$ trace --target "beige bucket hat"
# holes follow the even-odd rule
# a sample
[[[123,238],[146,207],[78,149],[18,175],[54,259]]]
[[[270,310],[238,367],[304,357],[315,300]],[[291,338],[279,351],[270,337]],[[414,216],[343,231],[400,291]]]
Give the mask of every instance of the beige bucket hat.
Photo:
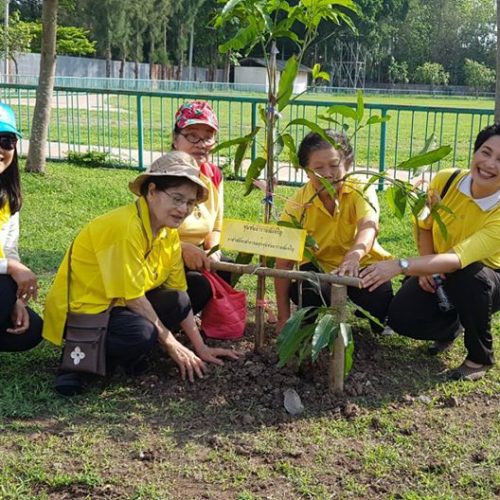
[[[180,151],[171,151],[160,157],[152,163],[148,170],[136,177],[135,180],[129,183],[129,188],[135,195],[140,196],[141,187],[144,181],[149,177],[164,176],[183,177],[190,180],[202,189],[203,196],[197,202],[203,202],[207,200],[208,196],[208,190],[205,184],[200,178],[200,171],[196,160],[188,154]]]

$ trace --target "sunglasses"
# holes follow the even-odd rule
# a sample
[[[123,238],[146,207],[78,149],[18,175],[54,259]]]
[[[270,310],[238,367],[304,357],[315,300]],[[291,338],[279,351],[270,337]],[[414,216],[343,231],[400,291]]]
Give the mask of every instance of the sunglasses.
[[[0,149],[2,149],[8,151],[15,149],[17,142],[17,137],[13,135],[0,135]]]

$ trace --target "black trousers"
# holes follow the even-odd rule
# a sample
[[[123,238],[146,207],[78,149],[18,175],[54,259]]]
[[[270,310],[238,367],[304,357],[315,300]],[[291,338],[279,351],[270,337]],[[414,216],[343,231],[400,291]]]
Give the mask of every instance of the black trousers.
[[[467,360],[486,365],[494,364],[493,341],[491,330],[492,315],[500,309],[500,270],[494,270],[477,262],[448,275],[443,285],[455,309],[445,313],[439,310],[435,295],[424,291],[418,284],[418,278],[412,277],[405,282],[394,298],[389,309],[389,325],[399,334],[417,339],[445,341],[454,339],[461,324],[464,328],[465,344],[468,353]]]
[[[9,352],[26,351],[36,346],[41,340],[42,324],[42,320],[35,312],[28,308],[30,322],[28,330],[22,334],[11,334],[6,332],[6,328],[12,328],[11,315],[13,309],[16,301],[17,283],[8,275],[0,275],[0,352]]]
[[[186,279],[188,287],[187,292],[191,301],[192,307],[194,314],[200,313],[212,297],[212,290],[209,281],[205,278],[201,272],[190,270],[185,268]],[[217,274],[225,281],[231,285],[231,273],[226,271],[217,271]],[[223,255],[220,261],[227,262],[233,262]]]
[[[381,322],[385,322],[393,295],[392,286],[390,282],[382,285],[372,292],[370,292],[366,289],[359,289],[352,287],[347,287],[348,297],[357,305],[367,311]],[[318,307],[325,305],[330,306],[331,284],[321,282],[319,289],[318,284],[314,284],[309,281],[303,281],[302,288],[302,306],[305,307],[311,306]],[[290,292],[290,297],[295,304],[298,304],[299,288],[299,282],[292,281]],[[309,271],[320,272],[312,263],[307,263],[300,266],[300,271]],[[376,330],[382,330],[378,325],[371,326]],[[321,295],[318,291],[321,290]]]
[[[106,343],[106,352],[108,365],[113,366],[130,364],[143,357],[155,348],[158,337],[158,333],[154,325],[149,320],[125,307],[114,307],[111,312]],[[157,288],[147,293],[146,297],[151,303],[159,318],[165,326],[171,330],[177,330],[180,324],[187,316],[192,307],[187,292]]]

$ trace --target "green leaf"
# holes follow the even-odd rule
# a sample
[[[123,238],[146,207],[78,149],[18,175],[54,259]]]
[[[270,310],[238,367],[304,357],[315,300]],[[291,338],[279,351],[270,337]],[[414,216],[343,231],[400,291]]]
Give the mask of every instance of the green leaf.
[[[233,146],[235,145],[239,145],[245,143],[247,140],[247,136],[243,136],[238,138],[232,139],[219,144],[211,151],[211,154],[214,154],[220,151]]]
[[[328,193],[332,198],[336,198],[337,197],[337,193],[331,182],[326,179],[315,174],[324,188],[325,188]]]
[[[423,148],[422,149],[419,153],[419,154],[423,154],[428,152],[431,147],[434,144],[435,140],[435,133],[432,133],[426,140],[426,141]]]
[[[351,107],[344,105],[334,105],[327,109],[327,113],[330,114],[339,114],[343,116],[344,118],[351,119],[355,121],[357,120],[357,111]]]
[[[240,50],[253,47],[258,41],[258,33],[254,26],[249,26],[242,28],[237,32],[235,36],[223,44],[219,45],[218,49],[220,53],[225,53],[231,50],[239,51]]]
[[[363,95],[362,91],[358,90],[357,95],[357,100],[356,117],[356,121],[361,122],[362,119],[364,114],[364,104]]]
[[[406,207],[407,199],[405,191],[400,188],[396,186],[389,186],[386,191],[386,197],[389,207],[391,211],[397,218],[402,219],[404,215]]]
[[[416,155],[401,163],[397,165],[396,169],[403,170],[409,170],[415,172],[417,168],[431,164],[441,160],[450,153],[452,149],[448,144],[447,146],[442,146],[439,148],[425,153]]]
[[[340,323],[340,334],[343,338],[345,350],[344,357],[344,379],[348,375],[351,369],[353,364],[354,344],[351,326],[345,323]]]
[[[256,127],[251,133],[245,136],[245,141],[239,144],[235,154],[234,167],[234,171],[237,176],[239,175],[241,164],[244,159],[246,155],[247,150],[249,146],[254,139],[254,138],[258,133],[262,127]]]
[[[288,151],[289,159],[292,164],[293,168],[299,168],[300,166],[298,157],[296,151],[297,151],[296,147],[295,142],[291,134],[285,133],[281,135],[282,140]]]
[[[216,252],[220,249],[220,245],[218,244],[216,245],[214,245],[207,254],[207,256],[209,256]]]
[[[235,259],[235,263],[240,264],[250,264],[253,258],[253,254],[246,253],[242,252],[239,252],[236,257]],[[231,279],[231,285],[234,287],[238,282],[242,276],[241,274],[233,273],[232,272]]]
[[[328,142],[331,142],[331,138],[328,137],[320,126],[313,122],[309,120],[302,118],[298,118],[289,122],[287,126],[284,128],[286,128],[293,125],[302,125],[307,127],[312,131],[317,133],[327,140],[330,139]]]
[[[330,79],[330,75],[326,72],[320,70],[321,67],[319,63],[318,63],[313,66],[312,71],[312,79],[314,80],[321,79],[327,81],[331,80]]]
[[[315,328],[314,333],[312,340],[312,349],[311,353],[313,361],[316,361],[322,349],[326,348],[330,343],[331,338],[335,330],[338,330],[339,326],[336,322],[335,317],[331,314],[326,314],[320,319]]]
[[[274,145],[274,156],[275,158],[279,157],[279,156],[283,150],[284,146],[284,142],[282,136],[280,135],[278,135],[275,140]]]
[[[231,12],[236,6],[244,1],[245,0],[229,0],[225,5],[221,13],[222,16],[225,16]]]
[[[282,71],[279,83],[278,98],[277,100],[278,110],[282,111],[287,105],[293,92],[293,85],[298,71],[299,65],[298,61],[295,55],[287,60],[284,71]]]
[[[339,121],[332,118],[326,115],[318,115],[318,119],[319,117],[321,119],[337,125],[340,126],[342,125]]]
[[[258,178],[264,168],[266,164],[266,159],[262,157],[257,157],[250,165],[247,172],[245,180],[245,186],[246,190],[244,196],[247,196],[254,188],[253,181]]]
[[[386,122],[390,120],[391,119],[391,115],[380,116],[378,115],[373,115],[367,120],[366,125],[371,125]]]
[[[284,29],[278,29],[273,32],[272,35],[274,39],[285,38],[287,38],[291,40],[296,43],[300,43],[300,40],[296,33],[290,30]]]
[[[277,347],[279,358],[278,366],[283,367],[290,358],[295,354],[296,354],[303,340],[308,336],[313,334],[314,330],[314,324],[308,326],[300,331],[301,325],[307,313],[313,310],[315,307],[306,307],[296,311],[288,320],[285,324],[277,340]]]

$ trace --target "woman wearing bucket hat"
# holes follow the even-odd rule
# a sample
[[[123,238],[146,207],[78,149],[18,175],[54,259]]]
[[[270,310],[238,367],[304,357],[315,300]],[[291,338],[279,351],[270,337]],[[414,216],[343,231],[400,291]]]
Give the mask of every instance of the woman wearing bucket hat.
[[[158,342],[177,364],[183,379],[187,377],[191,381],[205,373],[205,361],[222,364],[221,357],[238,358],[231,350],[208,347],[204,342],[195,323],[188,295],[177,228],[199,203],[206,200],[208,193],[204,182],[200,180],[198,166],[191,156],[181,152],[170,152],[155,161],[148,171],[138,176],[128,187],[139,197],[135,203],[116,209],[93,220],[76,236],[71,249],[70,311],[80,313],[95,314],[106,310],[113,301],[106,339],[106,358],[108,370],[120,365],[129,374],[136,374],[147,367],[146,356]],[[68,277],[68,251],[47,296],[43,337],[56,344],[61,344],[67,307]],[[60,372],[56,378],[56,390],[65,396],[80,393],[82,389],[80,378],[76,373]],[[170,331],[179,327],[184,330],[192,344],[195,352],[182,345]]]
[[[14,111],[4,103],[0,103],[0,352],[25,351],[37,345],[41,341],[42,319],[25,304],[30,299],[36,299],[38,286],[36,276],[30,269],[20,262],[18,250],[19,224],[19,213],[22,203],[18,159],[16,145],[20,134],[16,126]]]
[[[209,161],[209,155],[216,143],[216,134],[219,128],[217,118],[213,110],[206,101],[195,101],[182,104],[177,111],[175,117],[175,127],[173,133],[173,150],[186,152],[195,158],[200,170],[200,178],[204,181],[208,191],[208,198],[204,203],[200,203],[196,211],[189,215],[179,228],[184,263],[186,267],[186,277],[188,285],[188,292],[192,302],[194,313],[201,311],[212,295],[210,284],[200,271],[204,269],[210,269],[210,260],[221,260],[220,250],[207,255],[220,241],[220,232],[222,227],[223,211],[223,180],[221,171],[217,166]],[[230,273],[219,273],[226,281],[230,280]]]

